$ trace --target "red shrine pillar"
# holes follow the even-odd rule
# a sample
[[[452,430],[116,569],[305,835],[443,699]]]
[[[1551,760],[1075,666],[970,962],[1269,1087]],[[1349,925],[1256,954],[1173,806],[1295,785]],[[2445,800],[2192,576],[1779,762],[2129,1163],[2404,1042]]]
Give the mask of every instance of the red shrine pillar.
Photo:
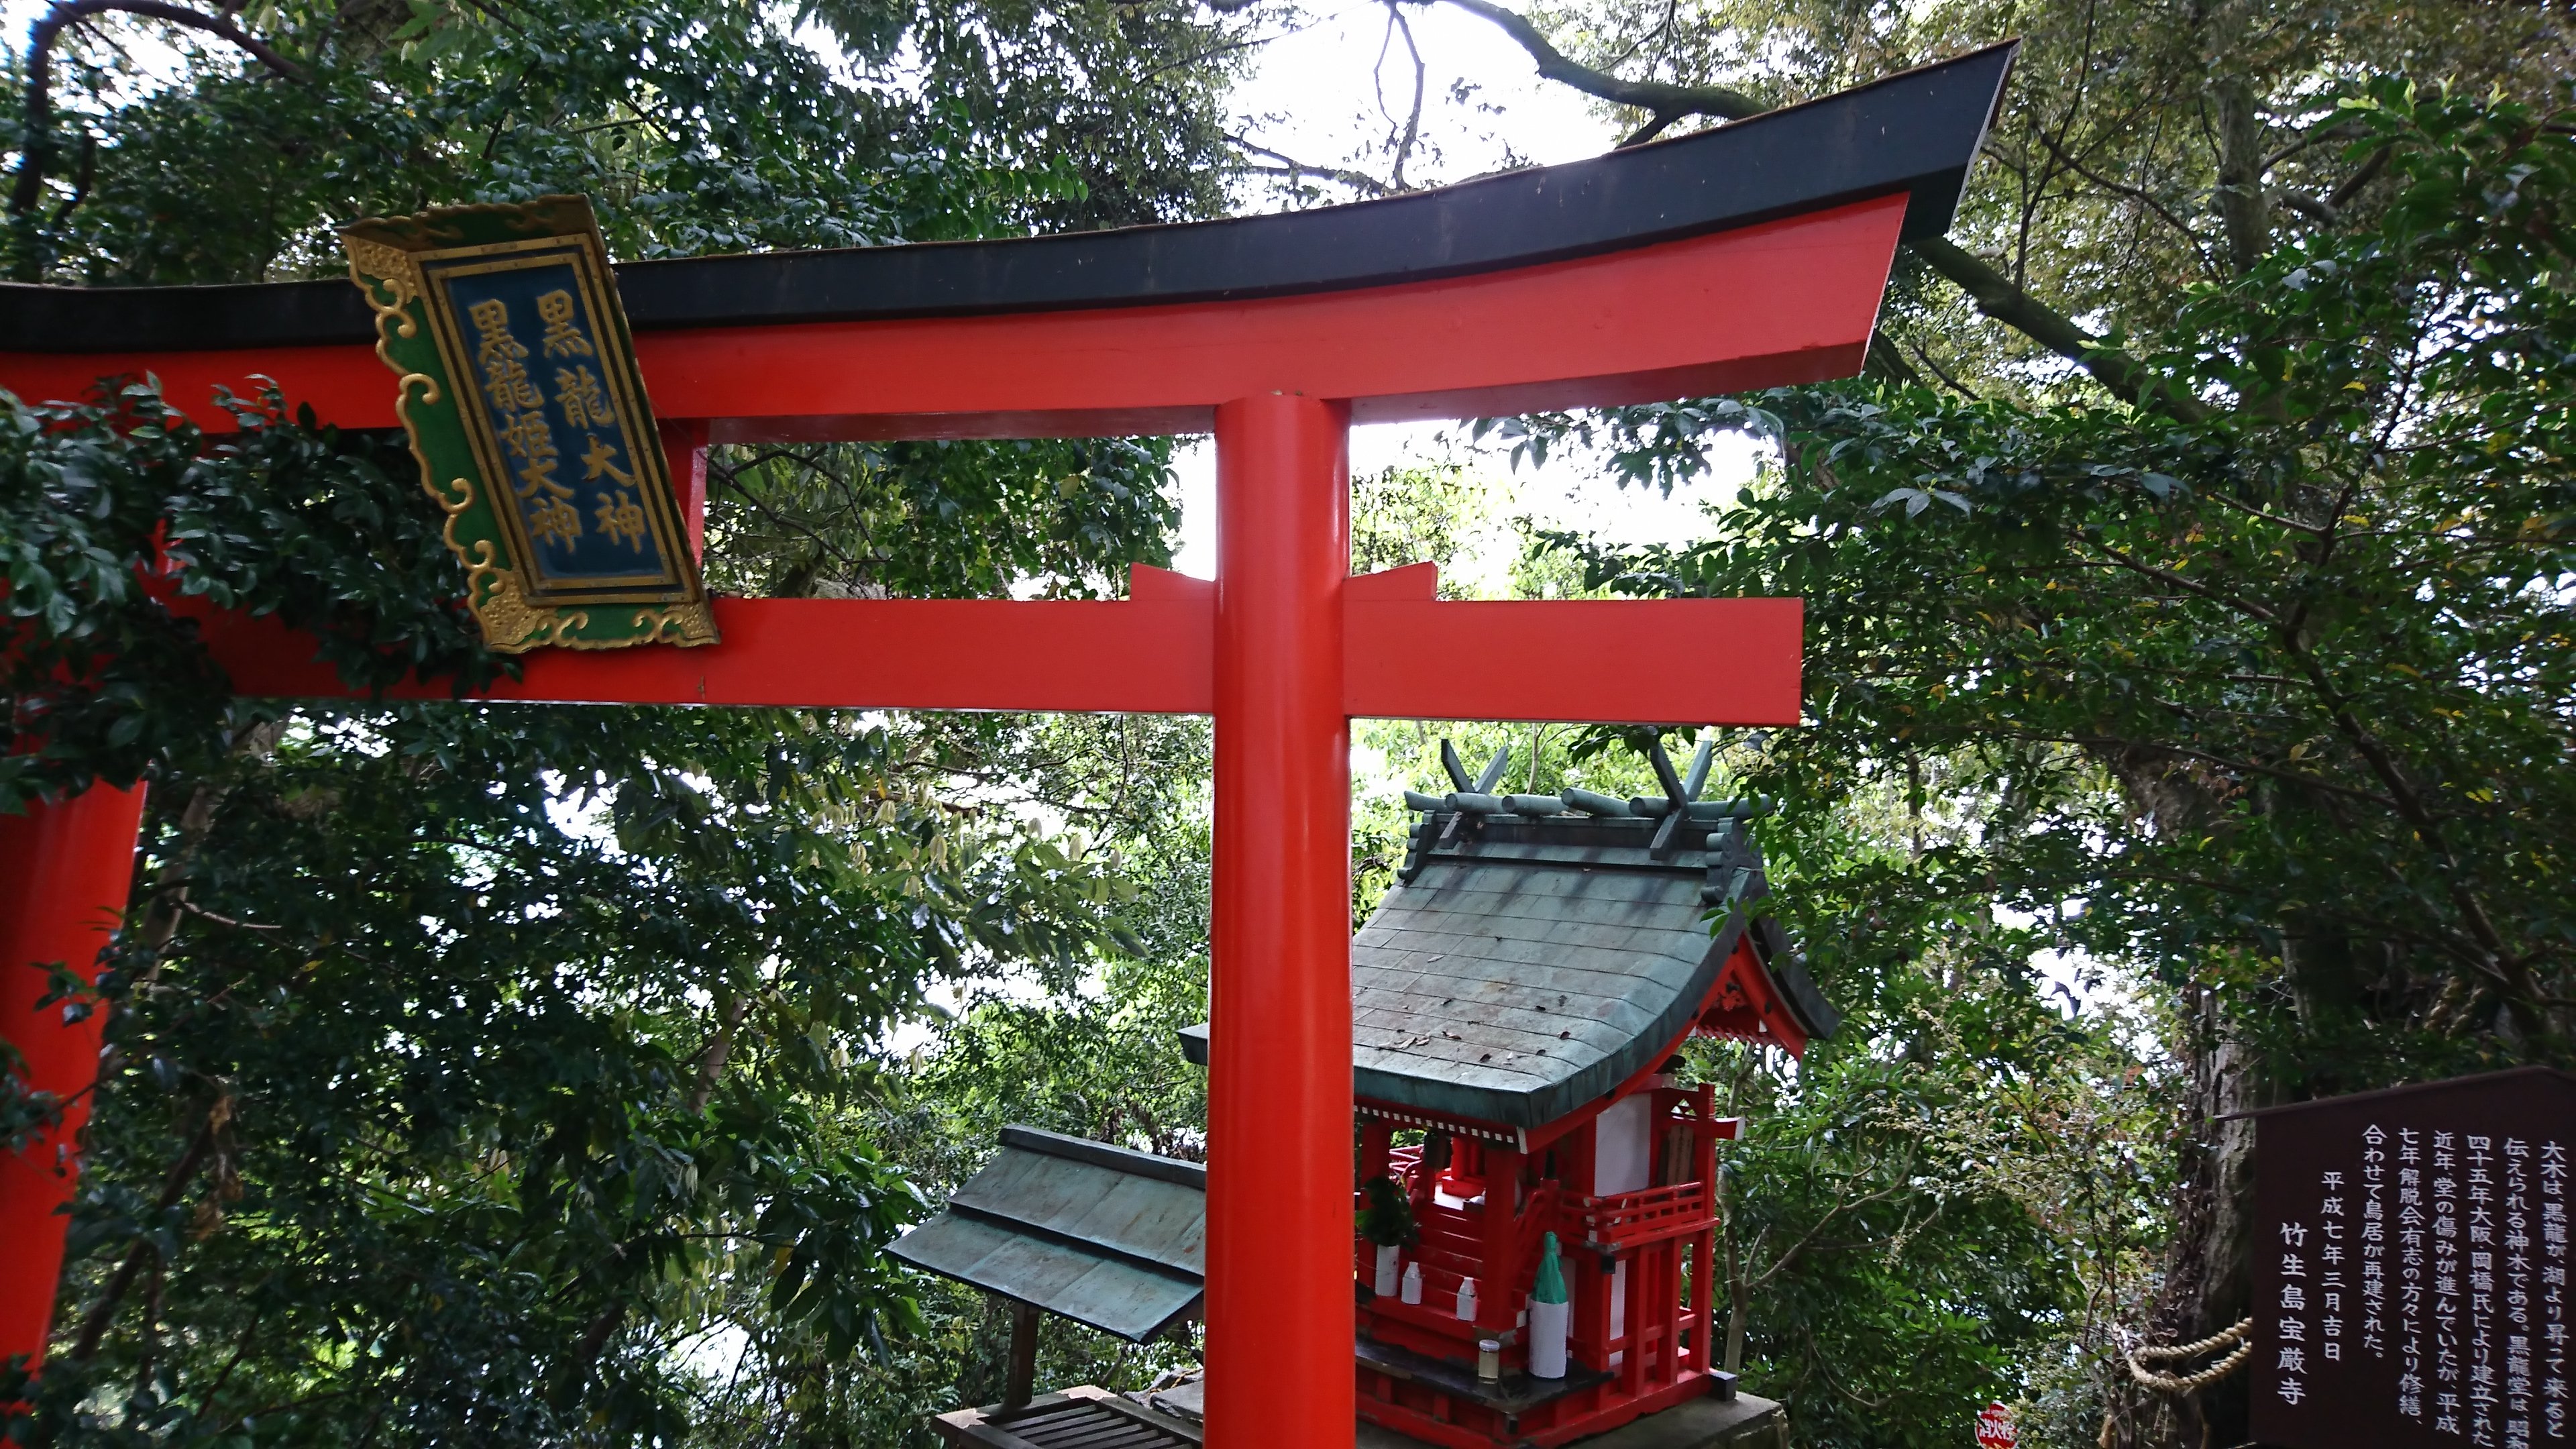
[[[1209,1449],[1351,1446],[1355,1433],[1354,1308],[1350,1256],[1352,1084],[1349,931],[1349,744],[1343,697],[1342,586],[1349,573],[1347,405],[1274,392],[1226,403],[1217,410],[1219,556],[1215,698],[1215,818],[1207,1268],[1206,1399]]]
[[[89,1117],[104,1020],[98,1013],[66,1026],[59,1005],[37,1010],[50,978],[41,965],[61,961],[87,978],[127,906],[145,790],[95,786],[65,802],[36,805],[24,816],[0,816],[0,1035],[25,1059],[25,1082],[65,1102],[60,1127],[34,1138],[21,1153],[0,1155],[0,1360],[25,1354],[32,1363],[42,1358],[59,1282],[68,1219],[58,1213],[76,1187],[79,1137]]]

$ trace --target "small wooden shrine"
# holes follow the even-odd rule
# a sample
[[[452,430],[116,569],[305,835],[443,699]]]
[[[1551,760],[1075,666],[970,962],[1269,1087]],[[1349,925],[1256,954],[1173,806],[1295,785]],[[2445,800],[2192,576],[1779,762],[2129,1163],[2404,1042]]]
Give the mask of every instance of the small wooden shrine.
[[[1762,863],[1743,823],[1760,808],[1749,801],[1699,801],[1712,756],[1705,745],[1683,773],[1657,748],[1662,795],[1621,800],[1577,789],[1547,796],[1491,794],[1508,761],[1501,754],[1474,780],[1444,742],[1454,793],[1407,796],[1419,816],[1396,884],[1352,943],[1360,1221],[1410,1220],[1393,1252],[1357,1233],[1359,1414],[1411,1438],[1468,1449],[1500,1444],[1560,1445],[1708,1392],[1714,1387],[1715,1145],[1738,1125],[1715,1115],[1712,1088],[1676,1086],[1666,1067],[1692,1034],[1733,1037],[1799,1053],[1838,1024],[1762,900],[1767,892]],[[1531,1299],[1552,1234],[1567,1306],[1561,1375],[1531,1374]],[[1192,1029],[1192,1052],[1204,1061],[1205,1028]]]
[[[1716,1368],[1716,1148],[1739,1124],[1716,1116],[1713,1088],[1677,1086],[1669,1068],[1691,1035],[1727,1036],[1799,1053],[1838,1024],[1770,914],[1762,862],[1744,826],[1758,804],[1699,800],[1712,757],[1704,746],[1684,773],[1654,750],[1662,795],[1621,800],[1575,788],[1553,796],[1494,794],[1504,754],[1474,780],[1444,743],[1452,794],[1407,796],[1419,814],[1397,882],[1352,942],[1358,1408],[1362,1420],[1413,1441],[1470,1449],[1563,1445],[1733,1386]],[[1200,1169],[1116,1148],[1010,1127],[996,1161],[894,1250],[915,1265],[1140,1341],[1187,1316],[1200,1291]],[[1015,1341],[1013,1386],[1004,1404],[935,1421],[952,1444],[1020,1444],[1038,1432],[1141,1434],[1132,1406],[1031,1397]],[[1212,1044],[1206,1025],[1183,1031],[1185,1051],[1203,1065]]]

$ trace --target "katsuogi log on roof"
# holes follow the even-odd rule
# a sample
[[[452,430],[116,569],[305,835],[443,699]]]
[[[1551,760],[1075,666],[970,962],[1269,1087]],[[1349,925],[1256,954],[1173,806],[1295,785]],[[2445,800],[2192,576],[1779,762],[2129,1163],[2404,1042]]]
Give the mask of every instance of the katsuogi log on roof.
[[[1712,754],[1704,745],[1684,774],[1657,747],[1653,754],[1665,787],[1661,796],[1617,799],[1577,789],[1546,796],[1491,794],[1506,758],[1499,753],[1480,779],[1470,779],[1447,744],[1443,755],[1457,789],[1444,797],[1406,792],[1419,817],[1398,882],[1352,941],[1355,1093],[1362,1101],[1527,1132],[1563,1117],[1659,1063],[1693,1030],[1780,1045],[1794,1052],[1833,1031],[1839,1018],[1816,989],[1779,925],[1757,905],[1768,893],[1761,859],[1743,823],[1766,808],[1757,801],[1699,801]],[[1185,1034],[1191,1055],[1204,1061],[1205,1028]]]

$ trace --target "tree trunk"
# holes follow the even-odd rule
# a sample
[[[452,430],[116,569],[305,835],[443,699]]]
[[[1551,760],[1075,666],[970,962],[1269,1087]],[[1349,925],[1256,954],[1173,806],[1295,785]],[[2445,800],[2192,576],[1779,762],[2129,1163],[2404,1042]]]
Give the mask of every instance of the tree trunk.
[[[2249,272],[2270,249],[2270,207],[2263,174],[2264,126],[2252,85],[2241,76],[2227,76],[2212,85],[2218,150],[2216,206],[2224,229],[2231,274],[2241,276]]]
[[[2204,1339],[2244,1317],[2251,1300],[2250,1267],[2254,1243],[2253,1122],[2232,1115],[2265,1105],[2265,1073],[2252,1048],[2234,1033],[2211,995],[2194,987],[2187,995],[2193,1034],[2190,1088],[2186,1108],[2191,1133],[2182,1150],[2164,1279],[2146,1328],[2151,1341],[2170,1344]],[[2220,1449],[2246,1442],[2249,1407],[2248,1375],[2242,1371],[2189,1395],[2175,1396],[2125,1381],[2115,1395],[2102,1443],[2108,1449]]]

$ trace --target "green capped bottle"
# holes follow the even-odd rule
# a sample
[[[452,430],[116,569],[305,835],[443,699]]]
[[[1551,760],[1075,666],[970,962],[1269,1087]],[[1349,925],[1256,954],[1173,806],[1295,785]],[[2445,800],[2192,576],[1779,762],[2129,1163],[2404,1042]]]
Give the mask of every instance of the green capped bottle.
[[[1562,1304],[1569,1302],[1562,1272],[1558,1242],[1553,1231],[1543,1234],[1541,1259],[1537,1270],[1532,1297],[1533,1303]]]
[[[1542,1250],[1528,1310],[1528,1372],[1533,1378],[1560,1379],[1566,1376],[1570,1304],[1555,1233],[1549,1232],[1543,1235]]]

